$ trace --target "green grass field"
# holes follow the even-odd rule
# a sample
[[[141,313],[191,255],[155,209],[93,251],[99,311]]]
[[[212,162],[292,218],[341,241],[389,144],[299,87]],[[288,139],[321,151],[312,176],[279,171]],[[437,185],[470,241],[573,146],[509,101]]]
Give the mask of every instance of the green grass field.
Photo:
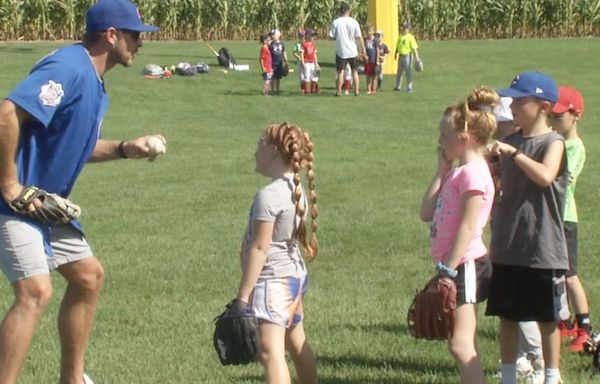
[[[393,76],[384,78],[384,91],[374,96],[333,98],[333,45],[319,40],[322,96],[300,97],[295,73],[283,80],[283,96],[261,97],[257,42],[215,42],[215,48],[226,44],[239,62],[251,64],[251,73],[219,72],[215,58],[202,43],[154,42],[145,44],[131,69],[115,68],[104,77],[112,103],[103,124],[104,138],[128,138],[149,133],[163,133],[168,139],[168,154],[155,162],[121,161],[87,166],[71,197],[83,207],[83,224],[92,247],[105,267],[107,276],[85,367],[97,383],[261,383],[263,371],[259,365],[221,368],[212,348],[213,319],[236,293],[240,275],[238,260],[239,246],[254,193],[268,181],[254,173],[254,151],[260,132],[269,121],[291,121],[311,131],[315,145],[320,214],[319,220],[320,255],[310,267],[310,287],[305,301],[307,334],[317,355],[322,384],[457,383],[458,373],[444,343],[416,341],[408,335],[404,317],[413,295],[434,272],[428,252],[428,225],[418,219],[419,202],[436,166],[437,122],[445,107],[466,96],[471,87],[483,84],[495,87],[507,86],[518,72],[535,68],[551,74],[561,84],[576,86],[585,95],[587,108],[580,126],[589,157],[578,185],[580,253],[579,273],[589,293],[593,323],[600,325],[599,239],[596,233],[600,203],[594,191],[600,183],[598,147],[600,143],[600,75],[597,70],[599,39],[572,39],[564,40],[534,40],[421,42],[425,71],[415,75],[415,94],[392,92]],[[55,320],[64,282],[54,275],[55,300],[40,324],[19,383],[52,383],[57,381],[59,352]],[[1,43],[0,48],[0,95],[6,95],[28,72],[34,63],[60,43]],[[182,61],[210,63],[210,74],[158,80],[145,80],[140,74],[144,63],[176,64]],[[499,349],[496,319],[484,317],[482,306],[479,333],[482,360],[490,383],[498,369]],[[565,383],[586,383],[591,357],[572,356],[564,347],[561,366]],[[11,287],[0,278],[0,314],[8,308],[12,300]]]

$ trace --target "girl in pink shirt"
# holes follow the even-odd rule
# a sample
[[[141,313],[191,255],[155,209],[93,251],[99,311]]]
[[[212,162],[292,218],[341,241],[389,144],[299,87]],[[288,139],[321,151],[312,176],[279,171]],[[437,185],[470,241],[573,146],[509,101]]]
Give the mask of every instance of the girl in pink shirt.
[[[482,237],[482,233],[488,221],[494,197],[494,184],[484,154],[486,146],[496,128],[496,119],[491,109],[499,102],[499,96],[491,89],[480,87],[473,90],[467,100],[446,109],[439,124],[438,166],[434,177],[423,198],[420,214],[424,221],[431,221],[431,252],[439,273],[454,280],[457,288],[457,302],[456,319],[452,336],[448,341],[450,351],[458,366],[462,383],[481,383],[485,381],[476,345],[476,324],[477,304],[487,298],[492,269]],[[453,166],[455,159],[459,164]]]

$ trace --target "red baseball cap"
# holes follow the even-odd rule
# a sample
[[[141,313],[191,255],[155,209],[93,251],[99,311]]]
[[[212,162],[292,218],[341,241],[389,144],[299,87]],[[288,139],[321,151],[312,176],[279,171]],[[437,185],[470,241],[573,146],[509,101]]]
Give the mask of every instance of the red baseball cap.
[[[566,86],[560,86],[559,89],[559,99],[555,104],[553,108],[553,112],[556,113],[561,114],[565,112],[570,111],[576,112],[582,115],[584,110],[584,103],[582,95],[574,88]]]

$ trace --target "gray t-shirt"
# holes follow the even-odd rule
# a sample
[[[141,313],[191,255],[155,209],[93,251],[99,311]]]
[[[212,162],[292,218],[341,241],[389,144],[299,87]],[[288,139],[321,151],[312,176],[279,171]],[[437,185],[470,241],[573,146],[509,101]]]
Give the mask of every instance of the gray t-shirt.
[[[555,181],[548,187],[541,187],[530,180],[511,157],[503,157],[501,162],[502,200],[496,207],[492,229],[492,236],[490,249],[491,259],[493,263],[543,269],[568,269],[568,260],[562,219],[568,175],[565,156]],[[554,141],[559,140],[564,141],[561,135],[555,132],[525,138],[518,132],[507,137],[504,141],[520,150],[535,161],[542,162],[547,150]]]
[[[273,234],[271,244],[267,253],[267,259],[260,276],[261,278],[278,277],[303,277],[306,273],[305,264],[301,255],[296,235],[300,220],[295,212],[296,208],[292,193],[294,186],[292,179],[288,177],[282,177],[275,180],[260,190],[256,195],[250,211],[247,233],[243,249],[243,263],[247,261],[248,253],[253,235],[253,225],[254,221],[274,222]],[[303,190],[303,203],[306,208],[305,194]]]
[[[356,58],[358,55],[357,39],[362,39],[362,35],[359,23],[353,18],[349,16],[341,16],[334,20],[329,31],[329,37],[336,39],[336,55],[343,59]]]

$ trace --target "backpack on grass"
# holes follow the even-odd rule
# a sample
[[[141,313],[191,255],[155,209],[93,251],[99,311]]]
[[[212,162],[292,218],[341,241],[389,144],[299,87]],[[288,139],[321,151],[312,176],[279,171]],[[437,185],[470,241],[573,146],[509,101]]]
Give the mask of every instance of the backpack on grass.
[[[217,58],[219,66],[227,68],[232,68],[235,66],[236,62],[234,58],[228,50],[227,48],[223,47],[218,51],[218,55]]]

